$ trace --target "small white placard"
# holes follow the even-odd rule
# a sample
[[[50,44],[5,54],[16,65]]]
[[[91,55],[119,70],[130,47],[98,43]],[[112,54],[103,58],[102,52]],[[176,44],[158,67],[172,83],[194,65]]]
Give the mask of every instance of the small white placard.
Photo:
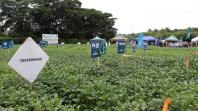
[[[66,43],[62,42],[61,41],[61,45],[64,45]]]
[[[58,34],[42,34],[42,40],[49,42],[47,43],[50,44],[58,44]]]

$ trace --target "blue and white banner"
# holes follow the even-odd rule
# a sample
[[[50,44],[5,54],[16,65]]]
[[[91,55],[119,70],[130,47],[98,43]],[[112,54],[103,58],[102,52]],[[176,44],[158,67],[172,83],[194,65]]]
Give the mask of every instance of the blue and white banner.
[[[100,51],[100,41],[98,40],[92,40],[91,43],[91,58],[101,57],[99,56],[101,56]]]
[[[125,53],[126,43],[124,40],[121,40],[117,41],[117,50],[118,54],[120,54]]]
[[[1,43],[1,47],[4,49],[13,48],[14,46],[14,42],[12,41],[4,41]]]
[[[143,35],[144,37],[143,33],[140,33],[138,36],[138,48],[142,48],[143,42]]]

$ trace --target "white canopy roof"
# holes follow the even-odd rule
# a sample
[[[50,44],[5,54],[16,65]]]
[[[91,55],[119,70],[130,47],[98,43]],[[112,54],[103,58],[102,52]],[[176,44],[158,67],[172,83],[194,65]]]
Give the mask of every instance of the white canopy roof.
[[[102,39],[98,36],[96,36],[96,37],[91,40],[98,40]]]
[[[113,41],[122,40],[127,40],[127,38],[125,38],[125,37],[121,35],[117,35],[116,37],[112,38]]]
[[[173,35],[171,35],[171,36],[165,39],[165,41],[180,41]]]
[[[191,42],[195,42],[198,41],[198,37],[196,37],[192,39]]]

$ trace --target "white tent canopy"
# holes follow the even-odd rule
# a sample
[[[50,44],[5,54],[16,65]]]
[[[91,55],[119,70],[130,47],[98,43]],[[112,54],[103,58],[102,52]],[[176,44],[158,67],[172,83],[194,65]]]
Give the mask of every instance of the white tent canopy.
[[[196,37],[192,39],[191,42],[197,42],[198,41],[198,37]]]
[[[127,40],[127,38],[125,38],[125,37],[121,35],[117,35],[117,36],[111,39],[111,40],[115,41],[120,40]]]
[[[167,41],[165,40],[161,40],[162,43],[165,43]]]
[[[178,39],[173,35],[171,35],[171,36],[165,39],[165,41],[175,41],[175,42],[180,40]]]

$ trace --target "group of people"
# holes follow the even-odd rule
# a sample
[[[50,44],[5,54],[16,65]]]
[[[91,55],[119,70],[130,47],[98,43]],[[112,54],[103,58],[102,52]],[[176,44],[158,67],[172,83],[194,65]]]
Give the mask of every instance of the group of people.
[[[165,47],[177,48],[181,47],[185,47],[198,46],[193,44],[194,43],[182,42],[163,42],[165,43],[161,43],[160,46]]]

